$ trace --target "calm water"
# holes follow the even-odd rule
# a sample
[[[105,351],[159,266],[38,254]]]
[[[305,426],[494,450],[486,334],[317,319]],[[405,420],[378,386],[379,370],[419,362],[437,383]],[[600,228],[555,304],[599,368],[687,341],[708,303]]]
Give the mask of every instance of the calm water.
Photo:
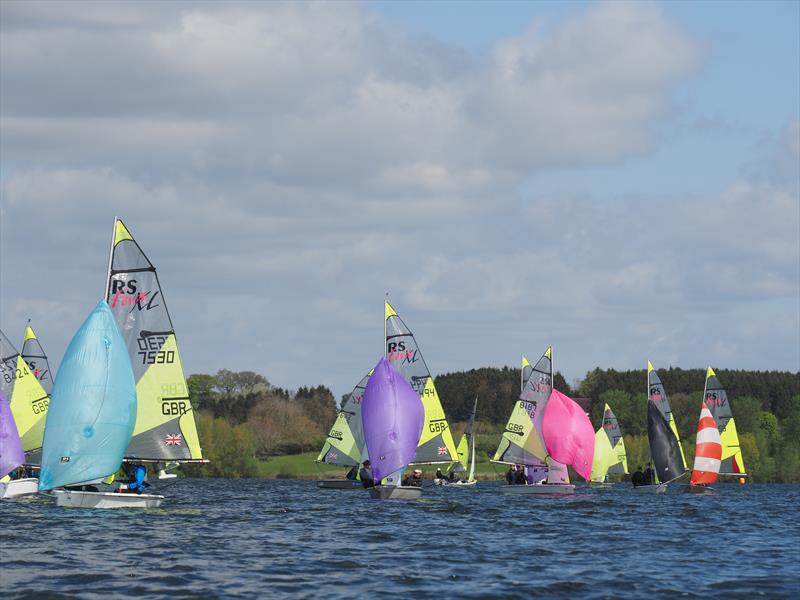
[[[472,490],[427,488],[421,501],[406,503],[372,501],[361,491],[317,490],[314,482],[249,480],[182,480],[168,489],[164,508],[150,511],[62,509],[43,499],[0,504],[0,585],[3,598],[107,597],[111,594],[132,597],[239,597],[346,598],[382,591],[413,598],[641,597],[797,597],[800,563],[799,486],[723,485],[716,496],[697,496],[674,492],[659,496],[632,494],[627,485],[596,491],[581,487],[572,499],[500,496],[497,482],[482,482]]]

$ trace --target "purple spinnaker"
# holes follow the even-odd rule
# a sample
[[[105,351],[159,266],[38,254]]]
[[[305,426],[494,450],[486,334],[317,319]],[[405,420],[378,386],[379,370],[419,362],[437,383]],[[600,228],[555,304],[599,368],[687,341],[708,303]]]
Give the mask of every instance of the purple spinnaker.
[[[0,391],[0,477],[4,476],[20,465],[24,463],[25,457],[22,444],[14,418],[9,403]]]
[[[386,358],[381,358],[367,384],[362,403],[362,419],[366,445],[371,462],[374,480],[378,481],[409,464],[414,458],[424,422],[424,409],[420,397],[403,377],[389,363]]]

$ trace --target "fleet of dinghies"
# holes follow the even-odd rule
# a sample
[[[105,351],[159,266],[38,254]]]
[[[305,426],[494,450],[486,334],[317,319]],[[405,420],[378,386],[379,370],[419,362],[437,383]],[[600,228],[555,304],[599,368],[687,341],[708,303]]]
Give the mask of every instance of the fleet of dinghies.
[[[160,506],[165,496],[113,488],[120,466],[150,464],[162,480],[176,477],[166,472],[185,462],[207,462],[203,457],[174,330],[155,268],[122,221],[115,218],[104,300],[100,301],[71,340],[54,381],[46,354],[28,321],[20,354],[0,330],[0,499],[12,499],[41,492],[53,495],[58,506],[103,508]],[[436,484],[454,488],[475,486],[476,450],[474,429],[478,397],[457,447],[431,375],[412,332],[386,299],[384,303],[384,355],[344,400],[316,461],[349,469],[345,478],[319,480],[318,487],[330,489],[367,489],[377,499],[419,499],[422,485],[404,485],[403,476],[410,465],[446,465],[450,478],[435,479]],[[517,479],[499,489],[512,494],[574,494],[575,486],[569,479],[568,465],[591,485],[609,486],[609,475],[628,474],[627,457],[620,424],[606,403],[601,427],[595,432],[584,408],[554,387],[553,354],[550,346],[534,365],[522,357],[520,391],[492,462],[509,466]],[[687,490],[705,492],[722,475],[746,476],[739,440],[727,395],[713,369],[708,367],[698,428],[694,465]],[[660,493],[688,472],[680,438],[664,387],[652,363],[647,364],[647,427],[650,453],[656,479],[633,489]],[[40,466],[39,478],[28,476],[11,479],[8,474],[25,466],[27,475]],[[372,481],[360,481],[359,466],[370,460]],[[459,481],[454,473],[467,475]]]

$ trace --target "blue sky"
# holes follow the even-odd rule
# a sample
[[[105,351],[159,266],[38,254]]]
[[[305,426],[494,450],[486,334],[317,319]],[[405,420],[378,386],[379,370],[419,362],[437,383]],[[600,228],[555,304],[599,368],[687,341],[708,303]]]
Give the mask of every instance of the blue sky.
[[[800,351],[800,2],[474,2],[268,3],[4,2],[0,6],[0,327],[14,340],[30,316],[55,364],[101,290],[111,222],[119,214],[158,268],[188,373],[232,369],[257,371],[284,388],[324,382],[339,396],[348,391],[379,356],[383,292],[389,290],[435,373],[492,365],[518,365],[520,354],[536,355],[552,343],[558,368],[573,380],[595,367],[642,368],[646,365],[798,370]]]

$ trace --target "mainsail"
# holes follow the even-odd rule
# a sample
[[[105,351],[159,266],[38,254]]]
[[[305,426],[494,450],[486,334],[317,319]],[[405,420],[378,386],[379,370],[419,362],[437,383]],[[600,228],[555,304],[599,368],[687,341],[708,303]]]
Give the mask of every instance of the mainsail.
[[[53,385],[53,381],[52,374],[47,357],[29,321],[26,327],[21,355],[47,394],[51,394]]]
[[[430,372],[422,356],[413,334],[387,300],[385,304],[385,325],[386,357],[389,362],[406,380],[421,398],[425,411],[425,421],[413,464],[423,464],[451,463],[458,460],[458,455],[450,429]]]
[[[598,482],[604,481],[607,474],[627,474],[628,470],[625,446],[619,422],[608,404],[605,404],[602,426],[597,431],[595,435],[595,450],[591,476],[591,481]]]
[[[121,220],[115,219],[106,297],[127,346],[134,372],[138,405],[137,419],[132,440],[125,454],[127,458],[151,461],[185,461],[202,459],[201,449],[173,325],[166,306],[156,270]]]
[[[0,390],[0,478],[4,477],[13,470],[25,462],[25,456],[20,437],[12,414],[10,405]]]
[[[387,359],[382,357],[376,366],[368,381],[363,400],[363,420],[366,444],[370,457],[374,480],[379,481],[405,467],[414,458],[423,429],[424,409],[419,395],[410,385],[389,363]]]
[[[648,360],[648,435],[651,454],[659,481],[666,483],[686,473],[686,464],[675,421],[670,407],[665,389],[652,364]]]
[[[367,459],[361,411],[362,403],[367,383],[373,372],[372,370],[363,377],[344,401],[330,430],[325,443],[316,460],[317,461],[349,467],[355,466]]]
[[[722,462],[719,475],[732,475],[741,476],[746,474],[736,426],[726,391],[721,384],[713,369],[709,366],[707,370],[705,385],[704,399],[716,423],[721,437],[722,449]]]
[[[50,401],[50,397],[26,363],[2,331],[0,331],[0,390],[10,404],[16,425],[26,456],[26,464],[39,464],[40,454],[44,432],[45,419]]]
[[[477,406],[477,398],[476,396],[471,415],[464,432],[461,437],[457,446],[457,449],[459,461],[451,466],[447,471],[462,472],[467,472],[469,469],[469,481],[473,480],[474,470],[474,436],[473,432]],[[470,460],[472,465],[470,471]]]
[[[53,391],[53,402],[47,417],[42,456],[42,466],[39,481],[39,491],[45,491],[58,487],[85,483],[106,477],[118,470],[131,437],[136,419],[137,403],[133,373],[126,346],[107,303],[102,299],[73,337],[63,357]]]
[[[721,440],[717,425],[706,403],[703,402],[697,429],[697,433],[694,464],[690,479],[690,483],[694,485],[709,485],[716,482],[719,474],[722,452]]]

